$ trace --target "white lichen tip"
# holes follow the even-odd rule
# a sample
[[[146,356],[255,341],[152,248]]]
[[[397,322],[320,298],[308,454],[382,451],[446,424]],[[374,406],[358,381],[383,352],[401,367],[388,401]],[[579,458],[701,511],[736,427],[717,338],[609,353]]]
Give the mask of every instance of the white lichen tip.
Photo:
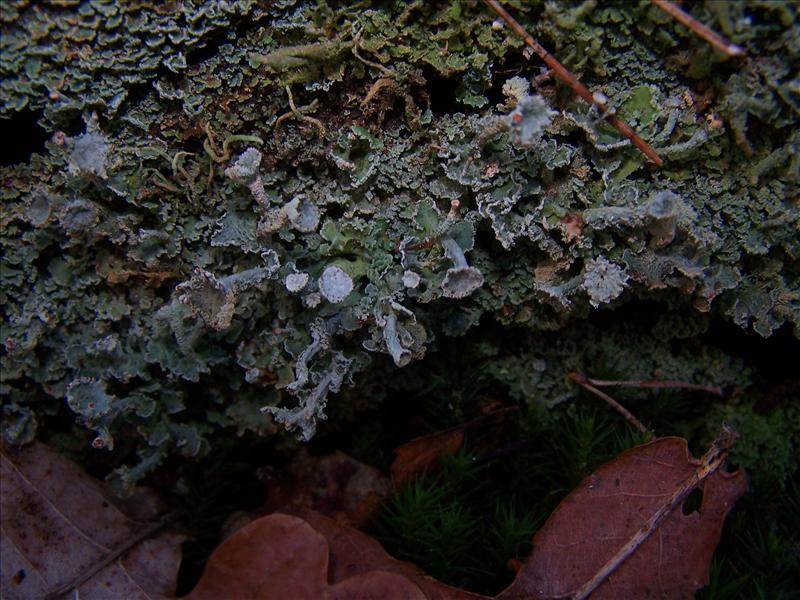
[[[508,100],[518,104],[523,98],[528,96],[530,92],[530,84],[524,77],[516,76],[507,80],[502,87],[502,93]]]
[[[269,207],[269,202],[258,169],[262,159],[262,152],[252,147],[245,150],[230,167],[225,170],[225,175],[231,179],[239,183],[248,187],[257,203],[265,207]]]
[[[339,266],[332,265],[326,267],[319,279],[318,284],[320,292],[325,299],[334,304],[342,302],[347,295],[353,290],[353,282],[351,277],[343,270]]]
[[[245,185],[249,185],[254,178],[258,175],[258,171],[262,158],[262,152],[252,147],[245,150],[230,167],[225,170],[226,176]]]
[[[622,267],[602,257],[587,260],[584,278],[583,287],[589,294],[591,305],[596,308],[602,303],[607,303],[616,298],[621,294],[629,278]]]
[[[287,290],[292,293],[297,293],[303,290],[306,286],[309,280],[309,274],[302,272],[295,273],[292,273],[286,276],[284,283]]]
[[[668,190],[663,190],[652,195],[644,210],[649,220],[648,229],[651,235],[649,247],[660,248],[668,245],[675,239],[677,223],[682,211],[682,199],[676,194]]]
[[[514,110],[508,116],[513,131],[515,131],[519,139],[522,144],[528,144],[532,142],[542,134],[545,128],[550,124],[552,116],[557,114],[550,109],[543,97],[536,95],[522,97]]]
[[[282,208],[288,220],[296,230],[305,233],[313,232],[317,229],[320,219],[319,210],[313,202],[302,196],[298,196],[293,199]]]
[[[107,139],[100,130],[96,113],[86,120],[86,133],[70,139],[71,151],[67,168],[71,175],[91,174],[104,179],[108,178],[106,167],[108,160],[108,155],[111,149]]]
[[[412,359],[412,355],[411,351],[403,346],[398,331],[397,317],[392,311],[383,318],[383,337],[390,355],[391,355],[395,365],[402,368],[410,363]]]
[[[314,308],[320,304],[322,300],[320,293],[316,292],[311,292],[303,297],[303,304],[308,308]]]
[[[416,289],[419,285],[421,281],[420,275],[413,271],[409,270],[404,272],[402,279],[403,285],[407,288],[412,289]]]
[[[445,279],[442,284],[443,296],[450,298],[464,298],[482,286],[484,282],[484,278],[482,274],[478,269],[469,266],[462,268],[454,268],[447,271]]]
[[[442,244],[448,257],[453,260],[454,266],[448,270],[441,286],[443,295],[449,298],[464,298],[482,286],[485,279],[479,270],[467,264],[463,251],[456,241],[451,238],[442,239]]]

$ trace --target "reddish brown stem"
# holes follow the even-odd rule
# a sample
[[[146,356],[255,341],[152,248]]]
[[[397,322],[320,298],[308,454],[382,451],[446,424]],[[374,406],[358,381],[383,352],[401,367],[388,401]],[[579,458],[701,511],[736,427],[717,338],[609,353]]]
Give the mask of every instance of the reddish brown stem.
[[[593,94],[565,67],[527,32],[523,26],[519,23],[495,0],[484,0],[484,2],[498,14],[552,70],[556,76],[568,85],[574,92],[591,105],[595,105],[600,112],[605,115],[608,122],[627,138],[653,162],[660,167],[664,162],[651,146],[645,141],[624,121],[615,115],[607,113],[609,106],[601,103],[596,103]]]
[[[634,415],[618,402],[609,395],[590,384],[588,378],[579,373],[569,373],[568,377],[583,387],[603,400],[625,417],[627,421],[635,427],[641,432],[647,434],[651,433],[646,426],[637,419]]]
[[[721,387],[712,385],[698,384],[675,380],[602,380],[590,378],[578,373],[571,373],[570,378],[579,383],[585,382],[598,387],[618,386],[623,387],[652,388],[679,388],[702,391],[714,394],[720,396],[724,395]]]
[[[668,0],[651,0],[652,3],[659,8],[700,37],[719,50],[727,55],[733,57],[745,55],[745,50],[741,47],[729,41],[701,23],[672,2]]]

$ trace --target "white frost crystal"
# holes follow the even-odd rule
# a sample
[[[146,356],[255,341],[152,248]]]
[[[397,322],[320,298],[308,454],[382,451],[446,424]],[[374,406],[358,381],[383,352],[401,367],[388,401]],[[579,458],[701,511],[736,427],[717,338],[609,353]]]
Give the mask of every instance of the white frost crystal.
[[[590,303],[593,307],[597,307],[602,303],[607,303],[619,296],[624,289],[624,285],[629,279],[623,268],[603,257],[587,261],[583,286],[590,296]]]
[[[334,304],[340,303],[353,289],[353,282],[350,276],[343,270],[336,266],[328,266],[323,272],[318,283],[320,292],[325,299]]]

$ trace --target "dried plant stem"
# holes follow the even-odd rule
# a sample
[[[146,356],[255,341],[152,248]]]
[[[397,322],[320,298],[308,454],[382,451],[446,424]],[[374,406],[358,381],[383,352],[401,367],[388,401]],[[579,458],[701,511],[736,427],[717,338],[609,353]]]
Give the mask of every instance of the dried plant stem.
[[[740,46],[729,41],[701,23],[672,2],[668,0],[650,0],[653,4],[665,12],[677,21],[688,28],[697,35],[722,52],[731,57],[741,56],[745,54],[745,50]]]
[[[610,396],[592,385],[587,377],[579,373],[569,373],[568,378],[574,381],[603,400],[625,417],[627,421],[635,427],[641,432],[647,434],[653,433],[628,410]]]
[[[70,581],[47,594],[43,600],[54,600],[61,597],[67,593],[74,590],[77,598],[78,589],[103,569],[119,558],[138,544],[151,537],[175,519],[176,513],[168,513],[157,521],[146,526],[107,555],[79,574]]]
[[[498,14],[552,70],[555,76],[567,84],[572,90],[589,104],[596,106],[599,111],[606,116],[608,123],[615,127],[621,134],[627,138],[654,163],[660,167],[664,162],[653,148],[645,141],[624,121],[615,115],[608,112],[609,107],[605,104],[596,102],[592,93],[565,67],[527,32],[523,26],[518,22],[495,0],[484,0],[484,2]]]
[[[706,479],[720,468],[724,463],[737,436],[733,430],[724,425],[721,432],[713,443],[711,447],[701,459],[697,469],[681,484],[667,501],[663,504],[619,551],[601,567],[593,577],[568,596],[572,600],[582,600],[588,597],[629,557],[637,550],[666,519],[689,495],[695,489]]]
[[[719,396],[723,396],[723,391],[721,387],[717,386],[702,384],[695,384],[687,382],[675,380],[601,380],[586,377],[580,374],[573,374],[587,383],[599,387],[617,386],[622,387],[653,388],[681,388],[708,392]],[[578,381],[574,377],[573,380]]]
[[[386,78],[395,79],[397,74],[392,69],[388,68],[381,64],[364,58],[359,53],[362,31],[360,30],[353,35],[353,43],[351,51],[355,58],[356,58],[366,65],[373,67],[382,73]]]
[[[230,136],[223,141],[222,148],[222,153],[217,152],[213,132],[209,123],[206,123],[203,128],[208,137],[203,144],[204,149],[213,162],[224,163],[230,159],[230,145],[234,142],[247,142],[253,144],[263,145],[263,141],[259,136],[241,135],[236,135]],[[180,164],[179,159],[179,155],[192,155],[192,153],[180,152],[173,158],[172,165],[174,170]]]
[[[309,123],[318,129],[320,137],[324,139],[327,131],[321,121],[313,117],[309,116],[303,113],[308,110],[312,110],[316,103],[316,100],[309,105],[298,108],[295,104],[291,89],[288,85],[284,87],[288,97],[290,111],[278,117],[275,123],[274,132],[275,141],[279,142],[279,131],[284,121],[293,117],[299,121]]]

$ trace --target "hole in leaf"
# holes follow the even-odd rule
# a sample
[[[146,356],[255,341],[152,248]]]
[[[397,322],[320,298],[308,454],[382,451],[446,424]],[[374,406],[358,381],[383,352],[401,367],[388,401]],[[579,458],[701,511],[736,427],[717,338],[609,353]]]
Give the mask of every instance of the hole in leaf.
[[[684,515],[689,515],[695,512],[698,512],[702,504],[703,496],[703,490],[699,488],[695,488],[684,501],[682,507],[682,511]]]

